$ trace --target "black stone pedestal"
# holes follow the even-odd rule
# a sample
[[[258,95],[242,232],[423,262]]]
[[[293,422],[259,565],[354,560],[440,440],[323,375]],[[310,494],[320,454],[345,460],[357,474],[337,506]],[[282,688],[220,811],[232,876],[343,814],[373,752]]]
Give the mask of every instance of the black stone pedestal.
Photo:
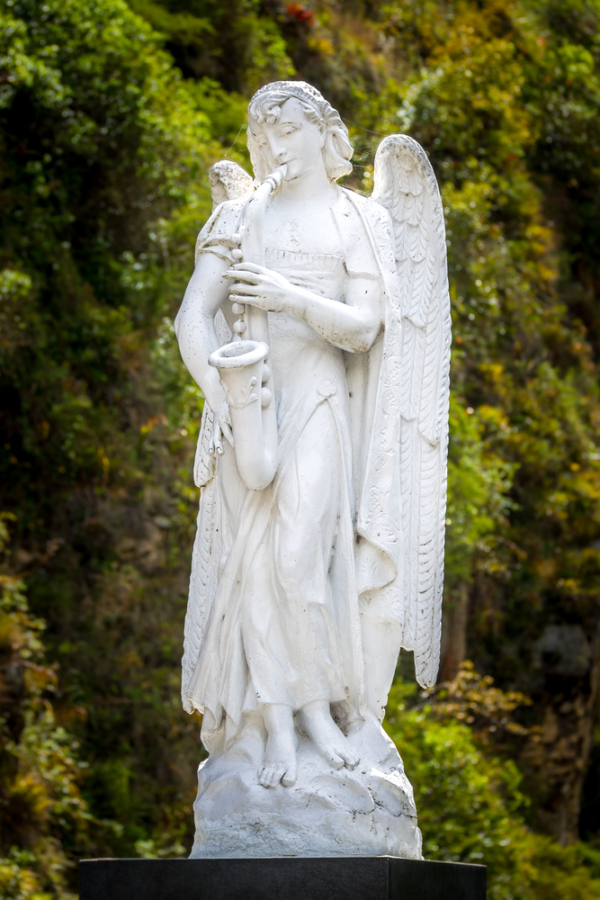
[[[354,900],[486,900],[486,867],[477,865],[409,860],[390,857],[336,857],[332,858],[286,858],[159,860],[125,859],[88,860],[80,863],[80,900]]]

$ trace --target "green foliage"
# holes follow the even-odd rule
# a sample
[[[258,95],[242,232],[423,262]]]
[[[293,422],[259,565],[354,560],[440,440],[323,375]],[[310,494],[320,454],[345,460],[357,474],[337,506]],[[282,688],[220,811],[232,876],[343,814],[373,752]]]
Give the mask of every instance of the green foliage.
[[[494,679],[490,676],[481,676],[475,669],[471,661],[467,660],[461,663],[458,673],[452,681],[440,684],[423,692],[426,701],[432,708],[434,715],[442,721],[448,721],[469,725],[481,745],[490,744],[490,738],[499,734],[526,735],[531,732],[515,719],[514,712],[519,707],[531,705],[531,700],[523,693],[512,691],[503,691],[494,686]]]
[[[462,581],[469,580],[473,577],[476,559],[479,567],[491,572],[503,565],[493,551],[498,524],[506,524],[506,516],[513,504],[508,496],[515,467],[491,449],[485,438],[485,424],[470,406],[466,410],[452,394],[450,408],[450,423],[451,435],[448,464],[448,503],[447,510],[446,583],[449,588]]]
[[[52,700],[57,681],[55,668],[47,664],[41,639],[46,623],[30,614],[22,580],[7,573],[5,567],[0,576],[0,780],[1,811],[0,832],[0,895],[7,900],[46,900],[58,896],[67,900],[74,896],[65,890],[65,873],[71,863],[70,854],[86,844],[90,817],[79,787],[85,766],[78,758],[78,743],[57,722]],[[8,539],[7,516],[0,517],[0,554],[4,554]]]
[[[0,419],[0,480],[4,507],[14,511],[11,569],[27,574],[31,607],[48,623],[43,640],[53,661],[52,679],[60,678],[52,708],[34,715],[21,695],[15,699],[21,724],[9,750],[24,770],[2,812],[6,831],[17,849],[6,865],[9,881],[23,868],[23,879],[57,894],[73,885],[74,871],[61,875],[71,854],[81,855],[93,843],[95,853],[131,855],[147,846],[179,852],[193,796],[193,774],[198,755],[197,724],[180,713],[177,671],[186,588],[185,578],[196,498],[188,469],[202,406],[199,392],[188,387],[172,336],[169,315],[183,288],[195,234],[211,206],[203,173],[222,148],[213,138],[201,104],[210,91],[187,90],[148,26],[119,2],[13,2],[2,4],[0,140],[0,286],[1,298],[0,383],[5,401]],[[88,845],[76,832],[68,796],[48,798],[45,785],[79,783],[94,823]],[[75,780],[69,733],[79,737],[87,769]],[[27,857],[32,841],[44,873],[36,881]],[[42,838],[29,834],[42,822]],[[13,620],[11,627],[40,629]],[[5,836],[2,853],[11,851]]]
[[[533,834],[524,824],[522,814],[526,801],[520,789],[521,775],[513,761],[488,756],[466,723],[455,720],[455,708],[437,703],[407,710],[407,703],[415,689],[400,682],[392,689],[385,726],[400,750],[408,776],[414,787],[425,858],[483,864],[488,867],[488,897],[492,900],[563,900],[595,900],[600,897],[600,880],[595,879],[587,866],[587,853],[584,847],[561,847],[548,838]],[[490,708],[498,708],[500,692],[489,684],[481,690],[478,701],[472,694],[470,703],[481,721]],[[514,708],[514,698],[506,698],[505,709]]]
[[[264,15],[260,0],[167,0],[161,3],[150,0],[131,0],[130,5],[133,10],[148,21],[166,40],[184,74],[198,78],[207,77],[218,80],[228,91],[255,91],[263,82],[293,76],[295,71],[286,49],[286,44],[276,21]]]

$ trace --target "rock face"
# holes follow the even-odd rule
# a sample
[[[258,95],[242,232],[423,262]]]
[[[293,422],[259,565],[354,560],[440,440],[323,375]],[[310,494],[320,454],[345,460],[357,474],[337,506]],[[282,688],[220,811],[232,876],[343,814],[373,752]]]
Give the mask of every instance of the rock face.
[[[199,787],[195,810],[196,839],[190,858],[302,856],[386,855],[421,860],[421,835],[418,827],[412,789],[397,750],[375,721],[365,723],[346,738],[360,756],[360,763],[353,770],[332,768],[318,752],[311,741],[300,733],[298,748],[298,779],[293,787],[263,788],[258,782],[257,775],[263,757],[266,734],[258,718],[243,730],[243,737],[222,754],[213,756],[199,766]]]

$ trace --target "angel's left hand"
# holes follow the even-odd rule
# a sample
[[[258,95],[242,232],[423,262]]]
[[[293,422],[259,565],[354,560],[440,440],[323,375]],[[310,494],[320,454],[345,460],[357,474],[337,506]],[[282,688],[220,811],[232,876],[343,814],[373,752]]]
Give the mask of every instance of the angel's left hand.
[[[285,277],[272,270],[262,266],[244,262],[234,265],[225,273],[223,277],[235,280],[230,289],[230,300],[250,305],[269,312],[281,312],[287,309],[294,287]]]

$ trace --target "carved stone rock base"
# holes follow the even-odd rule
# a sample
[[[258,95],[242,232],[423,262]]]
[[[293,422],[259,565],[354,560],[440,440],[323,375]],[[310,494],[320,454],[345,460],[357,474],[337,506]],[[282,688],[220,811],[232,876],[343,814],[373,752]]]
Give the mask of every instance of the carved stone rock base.
[[[298,748],[298,779],[293,787],[264,788],[258,784],[257,774],[263,760],[265,734],[258,722],[247,723],[237,741],[225,752],[216,754],[199,767],[199,789],[195,807],[196,836],[191,858],[387,855],[421,860],[421,835],[418,827],[412,789],[395,746],[374,720],[363,724],[346,738],[361,757],[356,769],[333,769],[310,741],[300,733]]]

